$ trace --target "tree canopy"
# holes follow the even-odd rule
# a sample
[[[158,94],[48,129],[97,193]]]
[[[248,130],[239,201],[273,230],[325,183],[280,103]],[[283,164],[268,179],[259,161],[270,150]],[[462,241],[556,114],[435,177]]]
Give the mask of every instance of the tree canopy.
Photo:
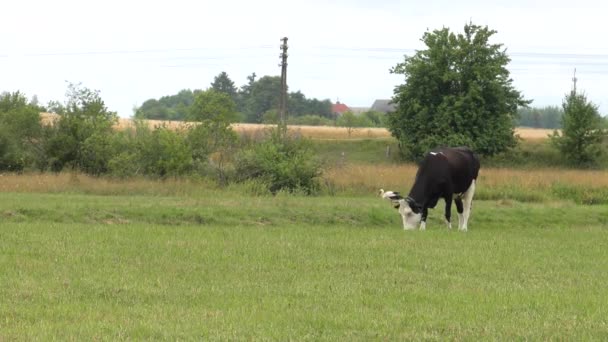
[[[440,146],[468,145],[480,154],[491,155],[501,152],[515,145],[514,124],[518,106],[523,106],[528,104],[519,91],[515,90],[506,67],[510,60],[501,44],[493,44],[489,41],[496,31],[470,23],[464,26],[464,33],[455,34],[447,28],[424,33],[421,41],[426,45],[426,49],[418,51],[393,68],[392,73],[404,75],[406,83],[396,87],[393,100],[397,105],[396,111],[389,115],[389,130],[399,141],[402,152],[411,159],[420,158],[426,150]]]
[[[236,99],[237,93],[237,89],[234,84],[234,83],[230,78],[226,72],[222,72],[217,76],[216,76],[211,84],[212,89],[218,92],[227,94],[234,102]]]
[[[557,106],[547,106],[542,108],[532,107],[523,107],[518,109],[517,126],[554,129],[561,128],[561,122],[563,114],[563,109]]]
[[[236,110],[242,114],[238,117],[248,122],[261,123],[270,111],[277,110],[280,93],[280,76],[264,76],[260,78],[254,73],[247,77],[248,83],[237,89],[225,71],[216,76],[210,87],[217,92],[227,94],[236,104]],[[202,90],[194,90],[184,89],[175,95],[165,96],[158,99],[149,99],[136,109],[135,117],[143,119],[176,120],[186,120],[196,97]],[[322,100],[308,98],[300,91],[288,93],[288,117],[298,117],[308,115],[317,115],[331,119],[331,103],[328,99]]]

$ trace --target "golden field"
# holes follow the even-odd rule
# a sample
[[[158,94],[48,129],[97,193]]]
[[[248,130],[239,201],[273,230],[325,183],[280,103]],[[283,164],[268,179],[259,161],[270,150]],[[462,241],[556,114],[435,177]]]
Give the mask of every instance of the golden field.
[[[390,132],[384,128],[355,128],[351,130],[350,135],[346,127],[316,126],[295,126],[289,125],[288,130],[294,134],[300,135],[312,139],[337,140],[356,139],[382,139],[391,138]],[[546,129],[524,128],[516,128],[516,134],[526,140],[534,140],[545,139],[554,130]],[[274,127],[274,125],[256,124],[237,123],[232,125],[233,129],[240,134],[256,134],[264,130],[269,127]],[[184,129],[196,123],[177,121],[151,120],[143,120],[152,128],[163,125],[173,129]],[[116,126],[117,129],[122,130],[134,127],[133,119],[120,118]],[[57,118],[57,114],[45,113],[41,113],[41,119],[43,123],[51,123]]]
[[[556,184],[565,184],[590,188],[608,188],[608,175],[607,171],[589,170],[539,169],[528,170],[518,169],[486,168],[482,165],[478,181],[486,187],[518,186],[524,189],[537,189],[548,188]],[[389,165],[377,165],[359,164],[333,168],[326,171],[325,178],[332,181],[332,183],[341,188],[364,187],[372,189],[381,188],[404,191],[407,185],[412,183],[416,174],[417,166],[413,164]]]

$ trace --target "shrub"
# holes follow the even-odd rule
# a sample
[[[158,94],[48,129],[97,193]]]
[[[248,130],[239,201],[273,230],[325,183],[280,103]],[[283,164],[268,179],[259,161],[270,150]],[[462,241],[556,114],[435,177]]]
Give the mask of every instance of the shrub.
[[[29,103],[24,95],[19,92],[13,93],[4,93],[0,94],[0,170],[16,171],[20,171],[32,165],[36,154],[35,143],[40,137],[41,132],[39,115],[38,110],[35,106]]]
[[[303,115],[305,116],[291,117],[288,118],[288,124],[293,125],[298,125],[319,126],[334,126],[334,121],[324,117],[316,115]]]
[[[79,85],[69,84],[67,94],[67,103],[65,111],[53,125],[45,128],[44,137],[42,147],[44,151],[40,163],[41,168],[50,168],[55,171],[61,171],[65,166],[70,166],[92,174],[100,174],[107,171],[107,164],[112,153],[109,149],[109,142],[113,133],[112,126],[117,120],[117,114],[108,110],[104,102],[99,95],[99,91],[90,90]]]
[[[296,138],[281,134],[277,128],[269,131],[268,138],[242,151],[237,155],[235,164],[237,180],[242,182],[253,179],[259,180],[263,184],[267,184],[269,191],[275,194],[281,190],[293,192],[303,192],[307,194],[312,194],[319,190],[319,177],[321,173],[321,164],[315,157],[310,141],[300,138]]]
[[[142,123],[136,123],[136,130],[118,133],[114,137],[112,144],[115,153],[108,163],[108,169],[112,176],[127,177],[141,175],[164,178],[185,175],[193,170],[192,152],[186,140],[186,135],[181,132],[172,130],[165,126],[158,126],[153,129]]]

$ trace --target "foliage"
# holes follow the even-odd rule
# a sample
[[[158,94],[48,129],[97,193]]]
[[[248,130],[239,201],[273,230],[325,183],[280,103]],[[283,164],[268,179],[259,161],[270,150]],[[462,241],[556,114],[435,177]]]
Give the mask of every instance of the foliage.
[[[447,28],[424,33],[422,40],[426,47],[393,68],[390,72],[405,75],[405,84],[396,87],[393,102],[397,104],[396,112],[389,114],[389,130],[399,140],[401,148],[405,155],[414,159],[420,158],[426,150],[440,146],[467,145],[482,155],[493,155],[516,145],[513,123],[517,108],[528,103],[518,91],[514,89],[506,66],[510,60],[501,44],[490,44],[490,38],[497,32],[471,23],[464,26],[464,34],[454,34]]]
[[[363,113],[362,114],[363,116],[367,118],[372,126],[369,127],[386,127],[387,125],[387,115],[384,113],[370,110]]]
[[[46,111],[52,113],[63,115],[65,112],[65,106],[61,102],[53,100],[49,101],[46,107]]]
[[[263,114],[262,119],[262,123],[265,124],[278,124],[279,122],[279,115],[278,110],[274,109],[270,109]]]
[[[111,137],[113,133],[112,127],[117,121],[116,113],[108,110],[98,91],[88,89],[78,84],[69,84],[66,95],[67,99],[65,107],[65,113],[61,115],[55,124],[46,128],[42,147],[45,153],[39,163],[40,167],[44,169],[48,167],[55,171],[59,171],[68,166],[93,174],[100,174],[107,171],[107,164],[113,153],[109,148]]]
[[[252,83],[249,96],[246,100],[245,115],[246,122],[257,123],[261,123],[263,119],[263,114],[270,110],[278,108],[280,90],[281,88],[281,82],[280,77],[276,76],[273,77],[269,76],[265,76]]]
[[[564,114],[562,120],[562,129],[561,134],[557,131],[550,137],[554,145],[563,155],[568,161],[575,165],[583,166],[595,163],[602,153],[602,142],[606,134],[605,130],[601,128],[601,118],[599,114],[597,106],[587,100],[586,96],[573,90],[570,94],[566,95],[563,104]]]
[[[185,175],[192,171],[193,167],[192,151],[187,140],[187,135],[180,131],[173,130],[164,125],[159,125],[151,129],[145,123],[137,122],[135,130],[117,133],[115,137],[115,145],[119,147],[109,163],[109,174],[119,177],[130,177],[140,175],[165,178]]]
[[[221,72],[211,84],[211,89],[228,95],[235,103],[237,112],[242,113],[243,117],[238,117],[237,120],[255,123],[264,123],[264,116],[268,111],[277,110],[280,94],[281,81],[279,76],[265,76],[258,79],[255,73],[247,77],[248,83],[237,89],[226,72]],[[161,97],[160,99],[148,99],[140,107],[135,110],[135,117],[142,119],[177,120],[186,120],[188,114],[196,96],[202,90],[192,90],[185,89],[174,95]],[[306,115],[318,115],[328,118],[332,118],[331,103],[329,100],[308,99],[301,91],[288,93],[288,118]]]
[[[211,84],[211,89],[212,89],[218,92],[226,94],[235,102],[237,94],[237,89],[234,84],[234,83],[230,78],[226,72],[222,72],[217,76],[216,76]]]
[[[36,148],[35,144],[41,135],[39,108],[35,105],[28,102],[24,94],[17,92],[12,93],[4,93],[0,94],[0,171],[20,171],[31,165],[36,156]]]
[[[238,114],[236,110],[236,104],[228,94],[211,89],[197,93],[195,97],[193,104],[190,106],[187,118],[192,121],[218,125],[224,125],[236,122],[238,118]]]
[[[336,126],[346,127],[349,137],[355,128],[360,127],[373,127],[374,125],[373,123],[367,115],[355,115],[352,111],[347,111],[338,117],[336,121]]]
[[[540,128],[557,129],[561,128],[561,122],[563,114],[563,110],[556,106],[547,106],[542,108],[530,107],[522,107],[518,109],[517,126],[524,127]]]
[[[236,104],[228,94],[211,89],[197,94],[195,101],[190,110],[190,118],[200,122],[200,124],[192,127],[188,134],[187,141],[192,151],[194,160],[199,170],[203,169],[207,165],[211,166],[218,176],[220,183],[225,184],[227,180],[226,172],[227,162],[231,160],[232,153],[236,145],[237,139],[236,133],[232,129],[230,124],[236,121],[238,117],[236,110]]]
[[[330,100],[309,99],[300,91],[288,93],[288,118],[293,117],[297,117],[305,115],[315,115],[330,119],[333,118],[331,109],[332,105]]]
[[[313,115],[307,114],[309,115],[304,115],[295,117],[289,116],[287,122],[290,125],[296,125],[317,126],[334,126],[334,121],[328,118],[321,116],[317,115]]]
[[[144,102],[139,108],[135,110],[135,117],[141,119],[168,120],[183,120],[187,117],[190,107],[194,101],[194,97],[200,90],[183,89],[175,95],[164,96],[157,100],[155,99],[150,99]]]
[[[253,179],[258,179],[265,183],[271,193],[276,193],[281,190],[301,192],[309,194],[315,193],[319,188],[319,177],[321,173],[321,165],[316,158],[310,142],[304,139],[291,137],[280,133],[279,129],[272,129],[265,140],[255,143],[252,147],[242,150],[236,157],[235,164],[237,181],[245,181]]]

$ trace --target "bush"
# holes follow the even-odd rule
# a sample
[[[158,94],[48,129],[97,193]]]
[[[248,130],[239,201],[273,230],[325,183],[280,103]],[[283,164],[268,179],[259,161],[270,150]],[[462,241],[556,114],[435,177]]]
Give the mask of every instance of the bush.
[[[70,83],[67,94],[67,103],[64,114],[51,126],[45,128],[42,144],[43,154],[39,163],[41,168],[50,168],[54,171],[61,171],[64,167],[68,166],[96,175],[106,172],[112,152],[109,148],[113,133],[112,126],[117,120],[117,114],[108,110],[98,91],[91,90]]]
[[[334,121],[327,118],[316,115],[303,115],[305,116],[291,117],[288,118],[288,124],[293,125],[298,125],[319,126],[334,126]]]
[[[116,151],[108,163],[108,169],[111,175],[119,177],[128,177],[140,175],[165,178],[188,174],[193,168],[192,152],[186,140],[186,135],[182,132],[176,132],[165,126],[158,126],[153,129],[142,123],[136,123],[136,130],[116,133],[112,142],[113,148]]]
[[[39,139],[41,134],[40,121],[38,110],[35,106],[29,103],[24,95],[19,92],[13,93],[4,93],[0,94],[0,170],[15,171],[20,171],[32,165],[36,154],[35,142]]]
[[[321,173],[321,164],[315,157],[310,141],[300,138],[295,138],[281,134],[278,129],[269,130],[269,135],[266,139],[239,153],[236,158],[235,164],[237,180],[241,182],[255,179],[261,182],[256,184],[267,184],[269,191],[274,194],[282,190],[293,192],[303,192],[311,195],[319,190],[319,177]]]

